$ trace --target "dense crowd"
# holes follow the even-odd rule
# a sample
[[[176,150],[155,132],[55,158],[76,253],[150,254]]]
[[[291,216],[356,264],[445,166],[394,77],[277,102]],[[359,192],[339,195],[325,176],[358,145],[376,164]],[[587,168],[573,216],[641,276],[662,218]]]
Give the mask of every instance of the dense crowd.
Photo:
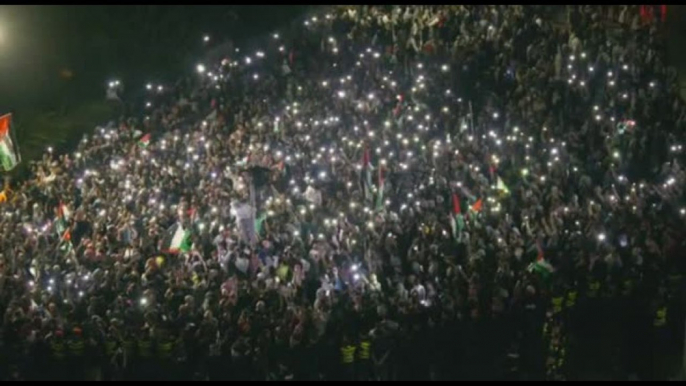
[[[32,177],[14,188],[0,208],[0,306],[3,311],[1,362],[4,379],[576,379],[604,341],[621,342],[614,353],[614,377],[636,372],[641,379],[663,379],[675,375],[684,338],[681,284],[684,227],[682,145],[686,109],[678,96],[675,71],[666,65],[658,21],[641,20],[637,6],[454,6],[338,6],[269,36],[216,63],[199,63],[197,70],[174,85],[147,85],[143,114],[98,128],[69,154],[53,154],[52,149],[32,165]]]

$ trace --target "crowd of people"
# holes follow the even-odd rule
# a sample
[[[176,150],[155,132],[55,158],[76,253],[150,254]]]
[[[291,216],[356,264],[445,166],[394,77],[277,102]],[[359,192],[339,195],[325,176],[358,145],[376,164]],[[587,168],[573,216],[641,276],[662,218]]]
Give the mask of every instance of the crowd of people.
[[[576,6],[454,5],[446,6],[335,6],[241,48],[218,63],[202,63],[175,85],[147,85],[142,113],[96,129],[69,154],[47,153],[32,165],[32,177],[14,187],[0,208],[0,306],[2,310],[2,379],[158,379],[305,380],[580,379],[594,365],[618,378],[665,379],[676,374],[684,340],[681,284],[685,210],[682,142],[686,110],[678,95],[675,70],[666,65],[659,18],[645,22],[636,6]],[[607,341],[615,342],[611,365],[597,357]]]

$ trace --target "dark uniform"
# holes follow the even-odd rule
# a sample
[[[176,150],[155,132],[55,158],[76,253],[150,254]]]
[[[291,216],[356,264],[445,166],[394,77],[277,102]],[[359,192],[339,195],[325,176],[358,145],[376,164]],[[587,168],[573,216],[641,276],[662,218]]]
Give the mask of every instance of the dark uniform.
[[[122,365],[121,342],[113,333],[109,333],[103,343],[104,356],[102,362],[103,380],[114,380],[118,379],[119,371]]]
[[[137,343],[138,349],[138,358],[134,367],[136,370],[136,375],[138,379],[147,380],[151,378],[152,374],[151,367],[153,364],[153,342],[150,338],[147,333],[144,333],[144,336],[139,339]]]
[[[340,348],[341,356],[341,380],[354,380],[354,375],[355,355],[357,348],[355,345],[349,344],[345,344]]]
[[[358,357],[358,361],[356,365],[357,380],[370,380],[372,367],[371,364],[371,343],[369,339],[365,337],[363,337],[359,344],[357,349]]]
[[[159,374],[156,377],[156,379],[173,379],[174,366],[175,344],[174,340],[170,336],[165,336],[156,341],[156,350]]]
[[[56,331],[54,335],[49,340],[49,344],[51,360],[50,373],[52,374],[51,378],[57,380],[65,380],[68,373],[66,368],[67,352],[67,345],[64,339],[62,331]]]
[[[67,341],[69,369],[70,372],[69,379],[79,380],[83,380],[84,370],[85,348],[85,341],[82,335],[82,329],[78,328],[74,328],[72,336]]]
[[[122,340],[121,345],[123,353],[124,359],[124,363],[123,370],[125,379],[136,379],[133,375],[133,366],[137,359],[136,356],[136,348],[135,341],[132,336],[127,336]]]
[[[667,365],[668,359],[666,355],[670,337],[669,336],[669,331],[667,328],[667,318],[668,314],[666,304],[662,301],[660,301],[655,310],[653,320],[653,330],[654,334],[653,345],[653,362],[651,376],[651,380],[667,380],[667,377],[672,374],[667,374]]]

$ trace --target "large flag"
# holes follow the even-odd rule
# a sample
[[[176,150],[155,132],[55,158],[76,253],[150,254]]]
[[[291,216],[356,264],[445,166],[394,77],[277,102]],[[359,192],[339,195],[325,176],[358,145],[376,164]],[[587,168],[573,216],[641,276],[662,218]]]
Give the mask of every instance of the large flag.
[[[369,148],[365,146],[362,162],[363,183],[364,191],[364,196],[366,200],[372,201],[372,176],[371,171],[372,169]]]
[[[170,227],[163,241],[162,250],[167,251],[171,253],[188,252],[191,247],[190,240],[191,230],[185,230],[181,224],[177,223]]]
[[[451,219],[451,225],[453,236],[454,238],[458,239],[461,234],[461,232],[464,227],[464,217],[461,212],[461,207],[459,197],[454,192],[452,196],[453,209],[450,217]]]
[[[0,168],[5,171],[11,171],[21,160],[20,153],[12,129],[11,120],[12,116],[11,114],[7,114],[0,117]]]
[[[383,171],[381,166],[379,166],[378,175],[378,188],[377,195],[376,210],[379,211],[383,210],[384,206],[384,180]]]

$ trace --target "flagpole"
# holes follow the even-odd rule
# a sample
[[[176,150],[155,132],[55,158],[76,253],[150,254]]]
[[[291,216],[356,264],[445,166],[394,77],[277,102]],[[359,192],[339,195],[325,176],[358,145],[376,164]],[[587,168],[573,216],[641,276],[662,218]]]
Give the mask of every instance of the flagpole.
[[[473,136],[475,134],[474,127],[473,114],[472,103],[473,102],[469,101],[469,110],[470,124],[470,128]]]
[[[256,217],[256,210],[254,182],[253,174],[249,174],[250,178],[249,191],[250,196],[251,214],[251,223],[254,228]],[[253,235],[250,240],[250,244],[254,246],[257,236],[258,235]],[[251,236],[254,232],[250,232]]]

